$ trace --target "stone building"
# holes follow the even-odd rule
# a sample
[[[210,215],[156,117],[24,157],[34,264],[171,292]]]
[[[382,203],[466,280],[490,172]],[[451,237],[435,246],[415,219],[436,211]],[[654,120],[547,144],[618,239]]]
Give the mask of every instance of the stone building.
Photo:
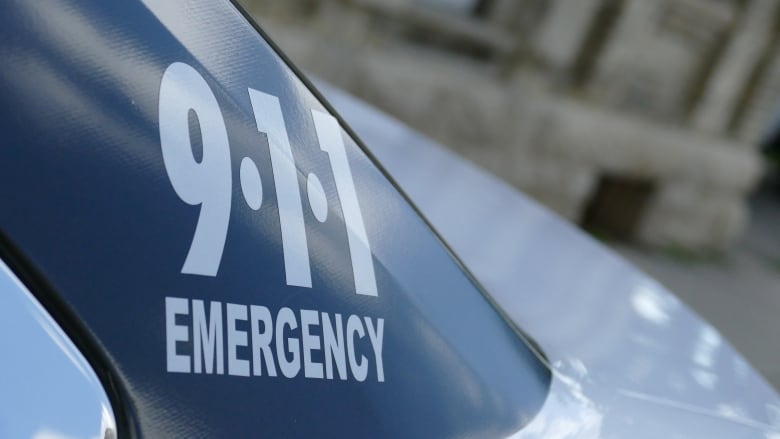
[[[571,220],[598,231],[655,245],[669,245],[701,250],[723,249],[739,235],[747,220],[746,197],[762,173],[762,164],[755,146],[774,117],[780,92],[779,0],[287,0],[246,0],[247,6],[296,64],[308,71],[376,105],[498,175]]]

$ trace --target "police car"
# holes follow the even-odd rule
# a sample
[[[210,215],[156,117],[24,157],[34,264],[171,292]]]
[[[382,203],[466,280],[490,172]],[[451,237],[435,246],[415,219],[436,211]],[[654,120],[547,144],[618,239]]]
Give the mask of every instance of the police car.
[[[710,326],[657,284],[530,200],[372,108],[323,85],[338,114],[235,4],[218,0],[112,2],[51,0],[7,3],[0,17],[0,128],[3,132],[0,190],[0,437],[68,438],[73,437],[479,437],[544,438],[595,437],[780,437],[780,399],[747,362]]]

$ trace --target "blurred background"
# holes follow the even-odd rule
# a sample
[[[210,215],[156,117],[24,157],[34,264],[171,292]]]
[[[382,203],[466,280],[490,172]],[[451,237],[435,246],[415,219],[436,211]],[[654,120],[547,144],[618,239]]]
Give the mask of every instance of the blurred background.
[[[715,326],[780,390],[780,189],[777,161],[780,149],[780,0],[285,0],[241,0],[246,8],[297,66],[387,112],[518,188],[601,240],[667,286]]]

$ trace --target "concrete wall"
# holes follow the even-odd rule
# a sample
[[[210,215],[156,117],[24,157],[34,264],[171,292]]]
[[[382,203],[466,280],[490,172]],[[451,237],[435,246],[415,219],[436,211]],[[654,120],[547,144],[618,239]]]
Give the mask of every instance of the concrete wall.
[[[774,113],[773,103],[780,94],[780,65],[777,61],[776,0],[713,1],[703,0],[482,0],[475,14],[454,13],[409,0],[296,0],[283,3],[256,0],[247,6],[294,61],[301,67],[375,104],[522,189],[573,221],[582,221],[605,175],[648,182],[653,191],[643,204],[633,238],[646,243],[708,250],[726,248],[742,231],[748,218],[744,200],[763,171],[754,143]]]

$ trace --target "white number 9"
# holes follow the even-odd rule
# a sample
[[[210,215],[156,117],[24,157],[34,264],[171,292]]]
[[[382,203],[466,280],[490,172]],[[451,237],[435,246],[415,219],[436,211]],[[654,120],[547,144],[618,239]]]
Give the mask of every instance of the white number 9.
[[[215,96],[201,75],[187,64],[177,62],[170,65],[165,71],[160,85],[159,106],[160,137],[164,164],[170,181],[177,195],[188,204],[201,206],[198,220],[190,248],[181,271],[183,273],[210,276],[216,276],[220,263],[226,239],[231,206],[232,186],[231,163],[227,131]],[[199,164],[194,157],[189,130],[189,110],[194,111],[199,122],[202,139],[203,155]]]

